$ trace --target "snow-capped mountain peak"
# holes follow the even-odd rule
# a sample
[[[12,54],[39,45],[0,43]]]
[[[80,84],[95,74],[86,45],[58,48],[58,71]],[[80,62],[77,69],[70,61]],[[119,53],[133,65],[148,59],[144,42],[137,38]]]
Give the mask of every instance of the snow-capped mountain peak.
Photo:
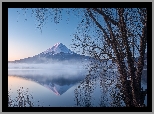
[[[68,53],[72,53],[72,51],[66,47],[66,46],[61,43],[57,43],[52,47],[43,52],[45,54],[50,52],[54,52],[54,54],[61,53],[59,52]]]
[[[60,45],[64,45],[61,43],[57,43],[53,46],[58,47]]]

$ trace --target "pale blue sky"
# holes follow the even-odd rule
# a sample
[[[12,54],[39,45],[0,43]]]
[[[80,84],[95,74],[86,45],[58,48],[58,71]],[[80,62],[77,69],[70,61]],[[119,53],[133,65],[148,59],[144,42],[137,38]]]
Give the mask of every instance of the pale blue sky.
[[[71,49],[71,45],[69,44],[72,44],[73,34],[76,33],[78,25],[82,20],[82,16],[69,15],[65,12],[67,11],[62,11],[62,19],[59,24],[54,23],[50,18],[46,21],[46,23],[43,27],[42,34],[36,27],[36,18],[32,17],[34,16],[31,17],[32,13],[31,10],[28,10],[25,16],[24,11],[19,8],[9,8],[8,11],[8,61],[17,60],[33,56],[42,52],[53,46],[54,44],[58,43],[62,43],[67,47],[70,49]],[[90,32],[88,34],[92,35],[94,39],[98,37],[98,33],[97,35],[95,28],[94,30],[94,25],[92,22],[92,28],[90,28]],[[99,19],[99,20],[102,24],[105,28],[106,24],[104,24],[102,18]],[[82,11],[78,12],[82,15]],[[69,22],[67,21],[66,21],[69,17]],[[116,15],[113,14],[115,17],[116,19]],[[133,21],[136,23],[139,23],[137,22]],[[25,20],[26,18],[27,20],[27,21]],[[137,41],[138,43],[140,42],[138,41]],[[20,11],[20,15],[19,13]]]
[[[35,24],[36,22],[35,18],[33,17],[31,17],[31,13],[30,11],[25,14],[27,15],[22,15],[23,11],[22,11],[18,8],[19,9],[13,8],[9,8],[8,11],[8,59],[9,61],[14,60],[25,58],[30,57],[28,56],[33,56],[40,53],[53,46],[55,43],[60,42],[67,46],[69,48],[71,48],[70,44],[72,43],[73,33],[77,32],[76,31],[77,26],[80,20],[80,19],[74,16],[69,17],[69,21],[68,25],[66,20],[68,16],[67,14],[63,14],[63,20],[58,24],[53,23],[55,22],[50,22],[48,21],[46,25],[43,28],[42,34],[38,29],[37,29]],[[21,14],[17,14],[20,10]],[[27,18],[27,21],[24,19]]]

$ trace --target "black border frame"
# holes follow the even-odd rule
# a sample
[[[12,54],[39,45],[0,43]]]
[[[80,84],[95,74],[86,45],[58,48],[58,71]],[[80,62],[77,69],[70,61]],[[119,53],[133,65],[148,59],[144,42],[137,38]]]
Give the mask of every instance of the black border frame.
[[[152,30],[152,2],[85,2],[87,3],[79,2],[70,2],[69,4],[66,2],[2,2],[2,50],[2,112],[152,112],[152,57]],[[17,108],[18,107],[8,107],[8,104],[6,103],[8,90],[8,81],[8,77],[6,76],[8,72],[8,52],[5,51],[8,50],[8,8],[28,8],[47,7],[51,8],[50,7],[54,8],[64,6],[66,6],[62,8],[75,8],[73,7],[80,8],[84,8],[86,3],[86,7],[112,7],[130,7],[128,8],[137,7],[143,7],[148,9],[148,40],[147,53],[148,57],[147,62],[147,86],[148,90],[147,99],[147,107],[138,108],[132,107],[104,107],[77,107],[48,107],[50,108],[44,107],[31,107],[33,108],[25,107],[26,108],[21,107]]]

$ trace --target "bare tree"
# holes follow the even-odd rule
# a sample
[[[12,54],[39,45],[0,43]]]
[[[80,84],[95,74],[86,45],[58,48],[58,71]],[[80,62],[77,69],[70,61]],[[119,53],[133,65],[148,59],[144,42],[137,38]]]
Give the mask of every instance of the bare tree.
[[[77,32],[74,36],[73,42],[73,46],[76,51],[78,48],[80,52],[94,58],[97,61],[92,61],[91,65],[89,65],[89,73],[83,82],[86,87],[84,87],[88,92],[92,92],[94,88],[89,85],[94,82],[89,80],[95,80],[99,73],[100,79],[101,80],[102,74],[98,71],[98,67],[104,69],[102,64],[107,60],[111,59],[118,67],[118,72],[120,76],[119,83],[121,83],[121,86],[119,86],[122,97],[127,107],[133,106],[134,107],[141,107],[145,105],[143,101],[146,92],[142,90],[141,85],[141,77],[144,64],[144,57],[147,44],[147,8],[83,8],[81,9],[68,9],[67,13],[70,15],[70,10],[74,12],[75,14],[80,15],[83,19],[77,28]],[[62,17],[61,13],[63,9],[57,8],[38,8],[34,9],[31,9],[38,22],[37,27],[41,29],[44,25],[47,18],[52,17],[55,23],[59,23]],[[86,106],[91,106],[90,102],[87,102]],[[134,58],[139,56],[138,61]],[[74,93],[79,93],[76,89]],[[89,98],[85,101],[90,101],[90,97]],[[90,96],[87,93],[86,96]],[[81,86],[78,87],[81,88]]]
[[[144,58],[147,42],[147,12],[146,8],[136,8],[132,9],[122,8],[114,8],[110,9],[102,8],[88,8],[87,7],[85,15],[86,14],[87,21],[86,23],[94,23],[94,25],[96,25],[95,33],[97,31],[98,33],[96,37],[97,40],[92,40],[93,38],[90,39],[90,35],[89,37],[84,31],[82,36],[79,36],[77,33],[75,37],[75,42],[77,42],[78,46],[74,45],[77,47],[83,48],[83,52],[84,52],[99,60],[100,62],[105,59],[102,59],[103,56],[106,55],[111,59],[116,62],[120,76],[121,84],[122,84],[121,89],[122,94],[123,92],[123,99],[127,107],[133,106],[136,107],[140,107],[144,105],[143,98],[144,100],[145,94],[147,92],[141,90],[141,77],[144,64]],[[139,60],[135,61],[134,55],[139,56]],[[102,23],[100,20],[103,20],[103,25]],[[84,24],[83,26],[85,26],[85,23]],[[133,41],[136,40],[137,42]]]

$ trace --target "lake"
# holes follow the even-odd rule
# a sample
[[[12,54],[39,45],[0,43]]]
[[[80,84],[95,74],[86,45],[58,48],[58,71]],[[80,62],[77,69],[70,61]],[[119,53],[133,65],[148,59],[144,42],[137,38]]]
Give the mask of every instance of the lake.
[[[102,81],[100,78],[88,79],[90,80],[89,85],[85,83],[86,81],[81,86],[81,84],[85,77],[85,73],[78,71],[78,73],[71,74],[67,74],[62,71],[63,70],[54,69],[55,72],[63,72],[62,74],[60,73],[55,73],[48,71],[50,70],[39,70],[21,69],[9,69],[8,72],[8,88],[10,101],[13,100],[10,104],[10,106],[23,106],[23,105],[27,106],[40,107],[73,107],[82,106],[80,107],[89,106],[99,107],[102,106],[109,106],[107,107],[113,106],[113,100],[114,102],[112,95],[113,92],[119,90],[114,89],[116,83],[115,73],[109,74],[108,73],[108,78],[113,79],[111,80],[105,78],[104,77]],[[120,105],[124,106],[124,105],[123,101],[119,101]],[[100,87],[100,83],[102,85],[104,84],[105,86]],[[146,89],[146,85],[141,85]],[[145,100],[146,104],[147,100]]]

